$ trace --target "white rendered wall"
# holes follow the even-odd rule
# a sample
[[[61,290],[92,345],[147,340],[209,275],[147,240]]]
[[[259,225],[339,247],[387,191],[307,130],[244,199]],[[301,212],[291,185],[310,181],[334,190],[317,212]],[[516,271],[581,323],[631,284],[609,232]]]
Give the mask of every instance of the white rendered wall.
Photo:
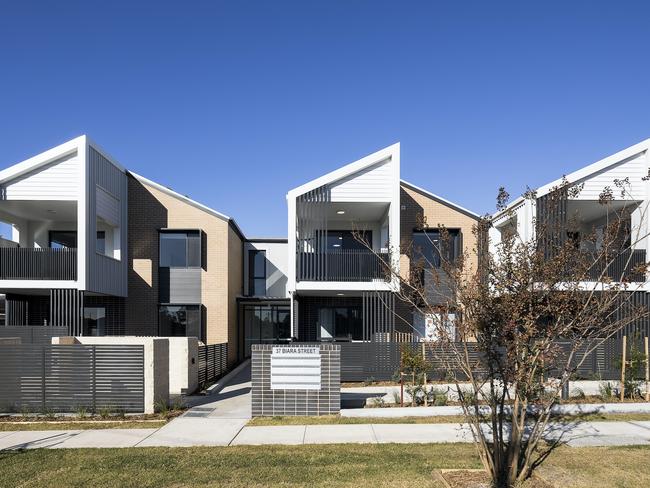
[[[288,275],[288,244],[285,242],[245,242],[244,247],[244,264],[243,268],[244,276],[244,294],[248,296],[249,286],[249,250],[261,250],[265,251],[267,263],[266,264],[266,297],[285,298],[289,296],[287,291]]]

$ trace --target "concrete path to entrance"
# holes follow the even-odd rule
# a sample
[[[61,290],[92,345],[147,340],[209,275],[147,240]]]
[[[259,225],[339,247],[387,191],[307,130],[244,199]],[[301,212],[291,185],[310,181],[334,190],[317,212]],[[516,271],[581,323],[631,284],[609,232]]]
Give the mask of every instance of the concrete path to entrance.
[[[186,403],[192,407],[179,418],[173,420],[137,444],[139,446],[178,446],[209,445],[224,446],[229,445],[240,432],[251,418],[251,377],[250,360],[237,368],[225,378],[221,380],[224,386],[217,392],[209,395],[189,397]]]

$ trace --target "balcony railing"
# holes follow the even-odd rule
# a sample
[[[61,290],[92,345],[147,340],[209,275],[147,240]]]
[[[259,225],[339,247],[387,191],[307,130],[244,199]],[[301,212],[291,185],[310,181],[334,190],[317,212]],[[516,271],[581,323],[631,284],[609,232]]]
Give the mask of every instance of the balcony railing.
[[[374,253],[368,250],[346,249],[330,250],[326,252],[301,252],[297,254],[297,265],[296,269],[298,281],[317,281],[368,282],[378,280],[387,280],[389,274],[385,263],[389,263],[389,253]]]
[[[646,282],[646,277],[635,269],[646,262],[646,250],[642,249],[637,249],[633,250],[626,250],[619,253],[619,254],[607,259],[600,260],[593,265],[588,273],[588,278],[595,281],[600,279],[601,275],[617,281],[623,277],[626,281],[637,282]]]
[[[47,248],[35,248],[1,247],[0,252],[0,279],[5,280],[76,280],[77,274],[77,250],[73,248],[63,248],[59,249]]]

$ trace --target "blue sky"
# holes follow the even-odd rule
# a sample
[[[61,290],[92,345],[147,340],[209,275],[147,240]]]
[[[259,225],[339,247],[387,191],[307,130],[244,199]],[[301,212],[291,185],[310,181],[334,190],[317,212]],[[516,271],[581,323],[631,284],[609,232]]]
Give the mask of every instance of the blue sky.
[[[283,1],[97,2],[87,1],[0,2],[0,167],[5,167],[86,132],[125,166],[235,218],[248,236],[286,236],[286,191],[335,168],[400,140],[402,147],[402,178],[478,212],[492,211],[497,188],[504,184],[514,197],[528,185],[537,186],[650,136],[650,4],[646,2],[551,1],[537,2],[479,2]]]

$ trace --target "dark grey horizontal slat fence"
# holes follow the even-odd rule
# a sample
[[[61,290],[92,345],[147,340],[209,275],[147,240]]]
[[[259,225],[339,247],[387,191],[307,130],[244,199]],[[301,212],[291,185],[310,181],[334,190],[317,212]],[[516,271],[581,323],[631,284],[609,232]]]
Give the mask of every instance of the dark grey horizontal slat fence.
[[[341,342],[341,380],[353,382],[370,380],[385,381],[393,379],[400,369],[401,348],[408,348],[417,353],[424,354],[429,365],[428,378],[433,379],[444,379],[447,375],[447,365],[453,365],[453,350],[450,345],[445,346],[433,343],[424,343],[370,342]],[[575,376],[582,379],[592,379],[613,380],[620,379],[620,360],[622,352],[620,339],[608,339],[591,354],[576,371]],[[474,365],[474,371],[479,374],[487,372],[483,356],[475,343],[467,343],[469,357]],[[568,351],[569,343],[557,341],[559,351]],[[586,351],[585,346],[579,350],[574,364],[577,365]],[[461,381],[464,376],[460,370],[456,370],[456,374]],[[462,343],[456,343],[455,347],[462,351]]]
[[[216,379],[223,375],[227,371],[228,343],[221,343],[219,344],[199,345],[198,352],[198,380],[200,387],[211,381]]]
[[[66,326],[0,326],[0,338],[20,338],[22,344],[51,344],[52,337],[58,337],[70,335]]]
[[[32,248],[0,247],[0,279],[75,280],[77,275],[77,250],[73,248],[63,248],[59,249],[49,248]]]
[[[0,411],[58,412],[74,412],[81,408],[95,412],[105,409],[136,413],[144,411],[144,347],[139,345],[50,345],[23,344],[19,345],[0,345]]]

